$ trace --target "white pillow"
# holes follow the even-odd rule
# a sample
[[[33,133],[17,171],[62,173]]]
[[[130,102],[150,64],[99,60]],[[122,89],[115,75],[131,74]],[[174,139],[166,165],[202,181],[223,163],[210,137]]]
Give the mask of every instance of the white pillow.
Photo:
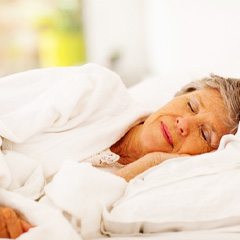
[[[144,105],[154,111],[165,104],[174,97],[175,93],[181,89],[188,81],[178,81],[175,79],[169,77],[168,79],[162,79],[161,77],[153,76],[147,78],[140,82],[135,85],[131,86],[128,90],[128,91],[133,98],[139,103]]]
[[[189,158],[173,159],[149,170],[130,182],[125,194],[113,207],[111,211],[105,211],[103,215],[104,225],[104,230],[110,234],[125,234],[152,233],[176,230],[190,230],[209,229],[228,226],[240,225],[240,195],[239,191],[240,187],[240,136],[239,131],[237,136],[230,135],[223,137],[218,151]]]

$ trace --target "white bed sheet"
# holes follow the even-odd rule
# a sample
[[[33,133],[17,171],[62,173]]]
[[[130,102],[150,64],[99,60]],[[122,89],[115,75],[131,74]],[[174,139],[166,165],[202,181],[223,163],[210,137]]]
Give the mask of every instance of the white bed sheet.
[[[28,200],[19,197],[19,200],[11,195],[6,194],[6,199],[0,197],[0,203],[14,207],[17,209],[24,209],[24,213],[29,216],[28,221],[37,226],[18,239],[45,239],[55,240],[53,239],[81,239],[85,239],[106,240],[110,237],[103,237],[100,231],[103,209],[109,209],[114,208],[114,203],[120,199],[126,190],[128,184],[122,179],[109,173],[104,172],[90,166],[86,163],[78,163],[70,161],[62,166],[55,176],[50,184],[45,187],[46,195],[42,202],[54,208],[50,210],[44,206]],[[177,240],[240,240],[240,222],[236,227],[226,228],[220,228],[213,230],[198,230],[180,231],[176,232],[173,227],[171,232],[164,232],[156,234],[132,235],[127,236],[120,232],[117,232],[118,236],[112,232],[111,239],[116,240],[144,239]],[[163,104],[174,93],[165,91],[166,95],[162,95],[159,99],[159,104]],[[151,175],[161,175],[161,166],[158,166],[154,169],[160,169],[160,172],[154,170]],[[240,139],[235,144],[233,141],[233,147],[239,149]],[[151,92],[150,90],[144,95],[146,100]],[[45,236],[47,228],[52,235]],[[156,85],[152,85],[158,94],[157,82]],[[149,172],[143,174],[138,178],[146,177]],[[62,216],[68,214],[69,222]],[[37,182],[41,188],[43,180]],[[26,189],[28,181],[23,181],[27,183],[24,186]],[[157,100],[150,100],[157,104]],[[38,173],[38,168],[36,168],[36,173]],[[73,237],[69,237],[70,232]],[[137,91],[135,87],[135,95]],[[159,93],[163,89],[159,89]],[[1,171],[5,170],[1,167]],[[35,189],[35,185],[31,189]],[[153,109],[157,106],[152,106]],[[240,156],[239,151],[237,156]],[[173,179],[173,176],[168,177]],[[47,215],[51,216],[48,219]]]
[[[239,240],[240,238],[240,232],[231,233],[227,232],[211,231],[190,231],[188,232],[173,232],[154,234],[148,234],[150,235],[145,234],[141,236],[136,236],[116,237],[111,237],[112,240],[157,240],[207,240]],[[104,238],[99,238],[93,240],[106,240],[110,238],[108,237],[102,237]]]

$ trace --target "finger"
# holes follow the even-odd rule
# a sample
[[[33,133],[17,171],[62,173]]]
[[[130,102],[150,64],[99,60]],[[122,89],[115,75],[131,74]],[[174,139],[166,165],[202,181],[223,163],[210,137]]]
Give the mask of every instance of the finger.
[[[23,232],[27,232],[29,229],[33,227],[32,225],[27,222],[23,220],[20,220]]]
[[[2,214],[1,209],[0,210],[0,238],[8,238],[10,237],[8,233],[6,225],[5,220]]]
[[[5,208],[1,211],[3,211],[3,214],[7,228],[9,235],[12,238],[16,238],[23,233],[22,227],[19,219],[14,210],[9,208]]]

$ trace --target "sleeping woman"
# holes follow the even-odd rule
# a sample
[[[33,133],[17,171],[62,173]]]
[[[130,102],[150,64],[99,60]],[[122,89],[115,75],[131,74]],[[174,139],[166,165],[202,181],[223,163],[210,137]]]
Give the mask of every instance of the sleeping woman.
[[[150,113],[145,109],[138,105],[129,97],[126,89],[117,75],[106,69],[93,64],[88,64],[82,67],[64,68],[55,68],[35,70],[3,78],[0,83],[0,93],[5,106],[0,113],[0,133],[2,140],[2,153],[6,156],[12,151],[17,152],[38,161],[43,168],[46,179],[50,179],[66,160],[91,162],[93,166],[111,168],[114,173],[128,181],[148,169],[159,164],[167,159],[189,155],[196,155],[216,150],[223,135],[236,132],[240,116],[240,80],[212,75],[199,81],[192,82],[181,89],[171,101],[154,113]]]
[[[158,164],[167,159],[180,156],[200,154],[216,150],[223,135],[236,132],[239,120],[240,100],[240,80],[220,77],[215,75],[191,83],[183,87],[174,98],[156,112],[152,113],[135,103],[128,93],[119,76],[107,69],[94,64],[87,64],[80,67],[50,68],[33,70],[4,77],[0,81],[0,138],[1,150],[3,154],[3,160],[9,161],[15,161],[10,152],[19,153],[38,162],[43,169],[45,178],[49,179],[58,171],[64,161],[87,161],[96,166],[112,168],[119,175],[129,180],[138,174],[153,166]],[[19,163],[21,156],[17,156]]]
[[[120,156],[119,162],[127,166],[117,171],[118,175],[123,177],[128,181],[140,173],[151,167],[156,165],[167,159],[180,156],[201,154],[216,150],[218,148],[221,137],[226,134],[235,133],[240,119],[240,80],[220,77],[213,74],[211,77],[196,81],[189,84],[182,88],[170,102],[148,117],[141,123],[135,126],[121,139],[111,147],[111,150]]]

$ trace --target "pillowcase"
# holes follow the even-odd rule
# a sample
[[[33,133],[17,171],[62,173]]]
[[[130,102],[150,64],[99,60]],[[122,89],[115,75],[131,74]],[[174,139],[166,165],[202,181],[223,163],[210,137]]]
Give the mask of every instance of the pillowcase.
[[[103,230],[109,234],[125,234],[154,233],[166,231],[211,229],[228,226],[240,225],[240,196],[239,192],[240,184],[240,133],[238,132],[236,136],[231,135],[223,136],[218,151],[193,157],[178,158],[169,160],[145,172],[134,179],[130,182],[123,197],[119,201],[115,203],[110,211],[105,210],[103,214],[104,228]]]
[[[136,101],[150,109],[154,111],[165,104],[174,97],[175,93],[180,90],[182,86],[186,85],[186,81],[177,81],[176,79],[170,78],[166,79],[162,79],[161,77],[152,76],[147,78],[140,82],[135,85],[131,86],[128,90],[128,91],[135,101]]]

